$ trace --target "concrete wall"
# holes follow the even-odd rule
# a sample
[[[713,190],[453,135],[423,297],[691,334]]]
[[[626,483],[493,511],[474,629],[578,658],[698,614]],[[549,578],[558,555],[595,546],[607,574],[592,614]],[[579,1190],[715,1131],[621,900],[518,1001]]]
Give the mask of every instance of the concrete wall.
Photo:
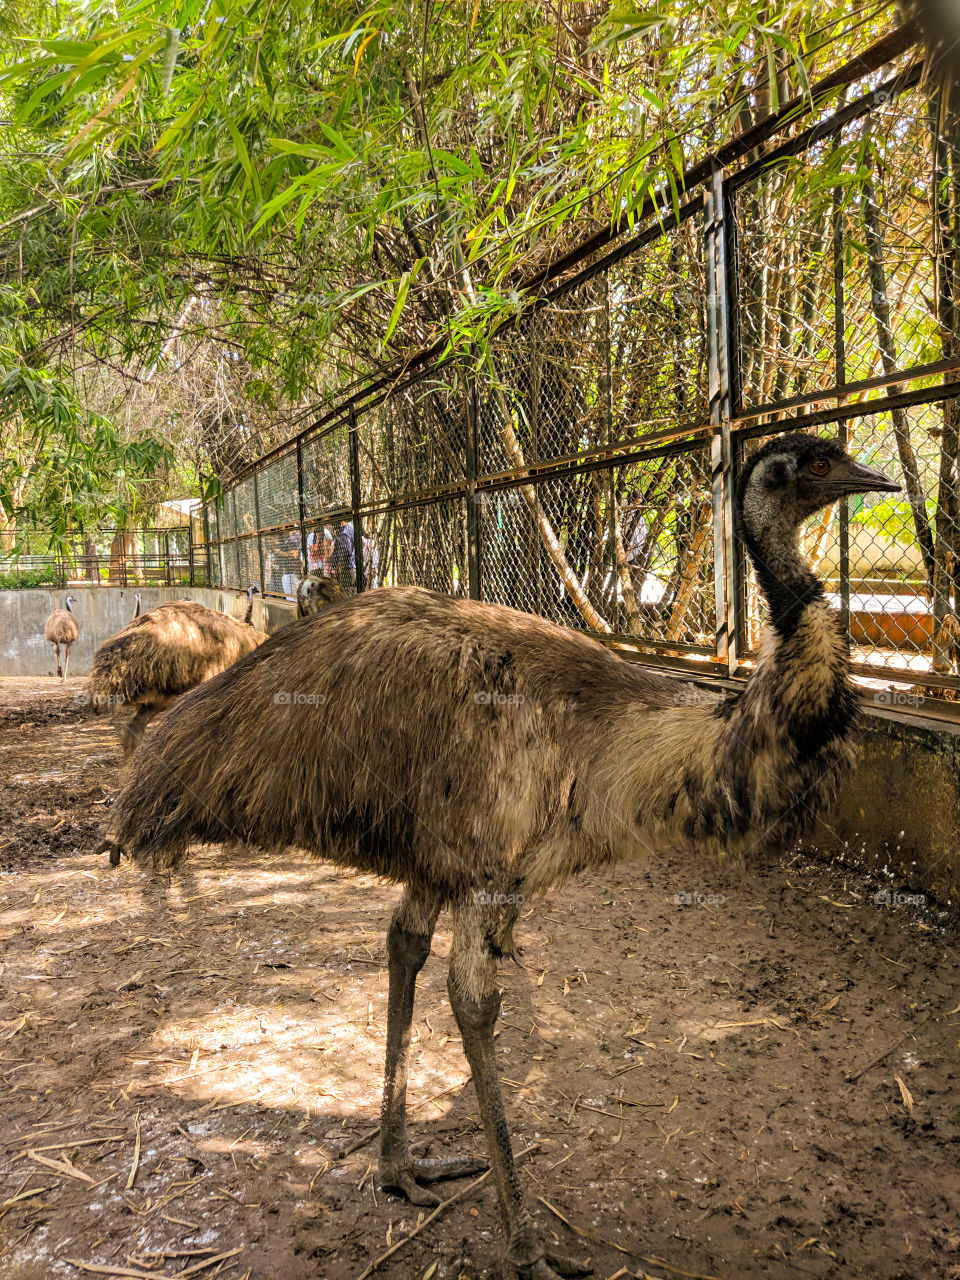
[[[863,719],[867,729],[861,742],[859,768],[823,822],[817,824],[811,842],[829,854],[843,852],[872,867],[886,868],[894,875],[893,889],[921,891],[954,908],[960,907],[960,725],[933,722],[914,717],[868,712]]]
[[[98,646],[126,625],[133,616],[137,591],[141,596],[144,611],[163,603],[180,599],[191,599],[209,607],[240,616],[246,607],[246,595],[212,588],[161,588],[71,587],[69,591],[41,589],[0,591],[0,676],[40,676],[57,674],[53,646],[43,638],[45,619],[56,608],[62,608],[65,596],[71,594],[80,629],[79,639],[71,651],[69,675],[89,675],[93,655]],[[255,596],[253,624],[270,633],[295,617],[295,605],[282,601],[262,601]]]

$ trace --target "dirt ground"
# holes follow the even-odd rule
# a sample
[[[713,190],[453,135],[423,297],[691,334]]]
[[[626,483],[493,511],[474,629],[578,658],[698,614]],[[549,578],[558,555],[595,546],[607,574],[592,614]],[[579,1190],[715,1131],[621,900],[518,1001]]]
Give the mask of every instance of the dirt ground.
[[[385,928],[397,888],[286,854],[202,850],[170,883],[94,853],[118,767],[116,728],[83,702],[84,680],[0,680],[0,1278],[223,1275],[233,1280],[357,1280],[424,1215],[376,1184],[376,1134],[386,1013]],[[874,894],[910,888],[867,880],[834,850],[779,859],[741,874],[677,858],[582,879],[525,911],[518,933],[524,966],[506,965],[499,1050],[507,1102],[527,1193],[541,1236],[608,1277],[960,1277],[960,1093],[960,960],[954,904],[875,903]],[[410,1087],[412,1137],[432,1154],[484,1151],[472,1088],[445,992],[449,924],[444,916],[419,986]],[[383,1280],[474,1278],[494,1263],[502,1243],[490,1177],[440,1186],[454,1200],[372,1272]]]

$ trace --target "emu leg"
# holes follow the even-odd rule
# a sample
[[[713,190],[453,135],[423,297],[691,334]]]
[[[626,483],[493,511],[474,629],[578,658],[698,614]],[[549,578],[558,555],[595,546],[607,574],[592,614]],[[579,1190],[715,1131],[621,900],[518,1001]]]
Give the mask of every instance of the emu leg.
[[[63,680],[63,676],[61,667],[60,648],[59,643],[54,642],[54,645],[56,657],[57,671],[57,676]]]
[[[67,644],[65,647],[65,654],[63,676],[63,680],[66,681],[69,663],[71,645]]]
[[[152,719],[158,714],[158,709],[151,707],[140,707],[136,713],[121,731],[122,756],[124,764],[128,761],[134,750],[141,745],[145,729]]]
[[[422,1187],[419,1183],[466,1176],[486,1169],[486,1162],[475,1158],[412,1159],[409,1154],[406,1130],[406,1093],[409,1045],[416,979],[429,954],[432,935],[438,913],[438,906],[415,900],[405,895],[393,916],[387,938],[389,985],[386,1058],[381,1126],[380,1182],[384,1189],[398,1191],[415,1204],[427,1206],[440,1203],[439,1197]]]
[[[467,946],[458,949],[456,934],[448,984],[449,996],[471,1070],[489,1150],[498,1199],[509,1239],[503,1274],[514,1280],[556,1280],[556,1276],[589,1275],[590,1268],[572,1259],[545,1250],[538,1237],[526,1206],[512,1151],[508,1127],[495,1063],[494,1030],[502,999],[496,987],[496,969],[485,931],[466,928]]]

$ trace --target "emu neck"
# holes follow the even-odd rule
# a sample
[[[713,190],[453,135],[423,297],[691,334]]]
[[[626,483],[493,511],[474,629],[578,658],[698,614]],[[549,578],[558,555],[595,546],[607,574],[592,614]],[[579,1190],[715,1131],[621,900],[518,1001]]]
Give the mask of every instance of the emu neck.
[[[824,748],[846,739],[856,715],[856,703],[849,677],[849,649],[836,612],[825,600],[823,586],[800,555],[797,528],[779,528],[758,539],[744,529],[745,541],[769,607],[776,644],[761,662],[753,681],[748,684],[746,706],[766,708],[761,721],[775,723],[800,760],[811,758]]]
[[[795,635],[806,608],[823,599],[823,587],[799,552],[799,528],[782,522],[754,533],[744,525],[744,541],[757,575],[758,582],[769,605],[772,627],[785,640]]]

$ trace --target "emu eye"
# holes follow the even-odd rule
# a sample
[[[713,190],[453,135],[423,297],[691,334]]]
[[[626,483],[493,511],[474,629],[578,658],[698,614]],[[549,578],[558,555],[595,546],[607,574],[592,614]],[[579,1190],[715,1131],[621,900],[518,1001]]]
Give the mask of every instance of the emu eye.
[[[815,459],[810,464],[811,470],[820,477],[824,475],[830,470],[830,465],[828,461],[824,459]]]

